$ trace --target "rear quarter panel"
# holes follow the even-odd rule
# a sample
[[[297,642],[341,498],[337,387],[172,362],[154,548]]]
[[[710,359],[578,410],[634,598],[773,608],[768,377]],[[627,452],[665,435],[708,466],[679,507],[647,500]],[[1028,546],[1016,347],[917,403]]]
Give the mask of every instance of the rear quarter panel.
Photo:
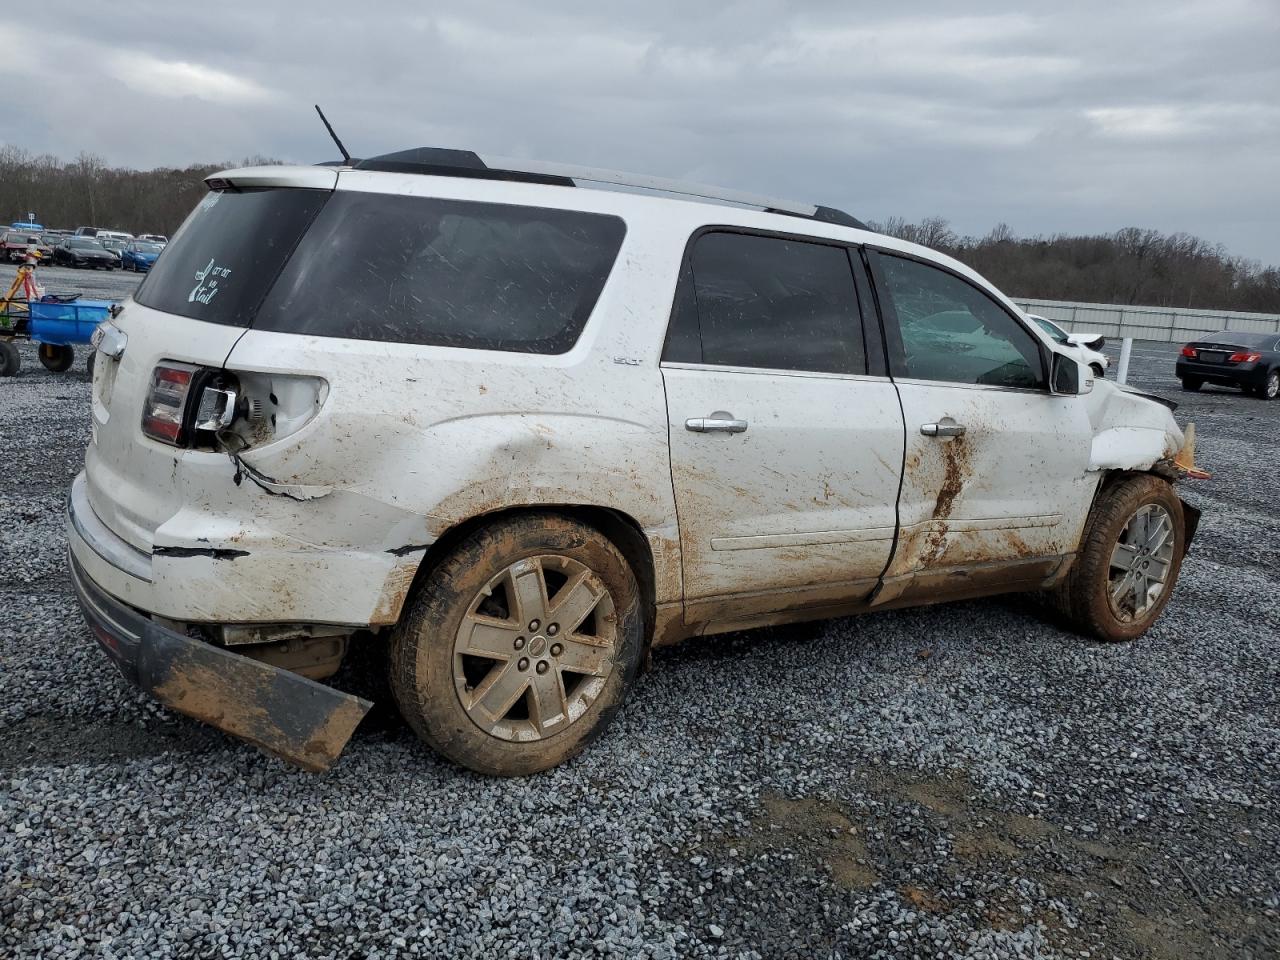
[[[393,621],[423,554],[417,550],[463,520],[516,506],[587,505],[612,508],[632,518],[644,530],[654,557],[657,603],[678,601],[681,591],[677,524],[670,477],[665,401],[658,363],[682,245],[664,241],[668,226],[631,218],[618,260],[578,343],[566,354],[550,356],[319,337],[249,330],[227,360],[229,369],[315,375],[328,381],[328,394],[320,414],[295,435],[241,454],[245,463],[304,502],[290,500],[289,509],[299,514],[320,513],[371,549],[402,556],[388,580],[388,599],[378,617]]]

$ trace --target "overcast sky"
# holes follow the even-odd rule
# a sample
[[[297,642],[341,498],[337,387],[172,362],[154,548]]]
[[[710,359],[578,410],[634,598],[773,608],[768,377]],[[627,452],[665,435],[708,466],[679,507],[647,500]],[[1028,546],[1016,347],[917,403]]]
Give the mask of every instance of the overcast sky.
[[[1195,233],[1236,253],[1280,265],[1280,0],[1147,0],[908,3],[652,0],[643,3],[479,0],[408,3],[128,0],[112,3],[38,2],[0,23],[0,141],[69,158],[86,149],[117,165],[146,167],[265,155],[307,163],[337,156],[309,106],[319,101],[356,157],[418,145],[449,146],[692,179],[840,207],[863,219],[945,217],[962,233],[983,233],[1002,220],[1018,234],[1106,231],[1129,225]]]

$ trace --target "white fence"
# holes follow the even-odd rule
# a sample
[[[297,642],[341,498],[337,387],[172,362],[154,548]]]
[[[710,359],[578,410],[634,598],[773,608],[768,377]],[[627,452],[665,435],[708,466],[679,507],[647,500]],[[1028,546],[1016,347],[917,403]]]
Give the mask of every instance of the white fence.
[[[1015,303],[1025,311],[1043,316],[1064,326],[1071,332],[1094,331],[1110,338],[1131,337],[1136,339],[1172,342],[1183,342],[1201,335],[1226,329],[1261,333],[1280,332],[1280,315],[1224,311],[1066,302],[1062,301],[1014,299]]]

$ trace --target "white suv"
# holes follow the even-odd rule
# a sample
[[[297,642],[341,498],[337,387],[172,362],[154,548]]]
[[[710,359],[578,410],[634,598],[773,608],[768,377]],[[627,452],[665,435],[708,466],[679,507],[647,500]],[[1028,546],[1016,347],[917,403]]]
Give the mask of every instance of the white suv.
[[[616,713],[650,647],[695,635],[1014,591],[1043,591],[1079,630],[1110,641],[1141,635],[1167,603],[1198,516],[1170,486],[1191,468],[1191,449],[1164,402],[1094,380],[981,277],[947,256],[870,231],[839,211],[597,171],[489,161],[465,152],[420,150],[333,167],[267,167],[222,172],[132,299],[97,332],[90,447],[69,497],[70,568],[93,633],[127,677],[166,703],[313,770],[334,760],[370,704],[316,681],[334,674],[349,648],[388,631],[391,684],[402,715],[427,743],[459,763],[490,774],[525,774],[555,765],[579,752]]]

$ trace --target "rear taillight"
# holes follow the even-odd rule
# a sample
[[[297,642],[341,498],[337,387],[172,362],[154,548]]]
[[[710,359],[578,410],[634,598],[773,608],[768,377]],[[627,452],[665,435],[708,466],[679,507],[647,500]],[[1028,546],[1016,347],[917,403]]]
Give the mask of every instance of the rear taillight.
[[[1261,354],[1257,352],[1240,351],[1234,353],[1228,358],[1229,362],[1255,362],[1261,359]]]
[[[1181,354],[1183,357],[1194,358],[1196,357],[1196,350],[1190,346],[1185,346],[1181,348]]]
[[[142,421],[142,432],[151,438],[173,445],[183,445],[186,438],[185,422],[187,402],[191,389],[193,379],[200,368],[192,365],[173,362],[166,362],[156,366],[153,371],[150,389],[145,400]]]
[[[281,439],[301,429],[317,414],[329,391],[325,380],[309,376],[219,370],[166,360],[155,368],[143,411],[142,430],[149,437],[178,447],[235,452]]]

